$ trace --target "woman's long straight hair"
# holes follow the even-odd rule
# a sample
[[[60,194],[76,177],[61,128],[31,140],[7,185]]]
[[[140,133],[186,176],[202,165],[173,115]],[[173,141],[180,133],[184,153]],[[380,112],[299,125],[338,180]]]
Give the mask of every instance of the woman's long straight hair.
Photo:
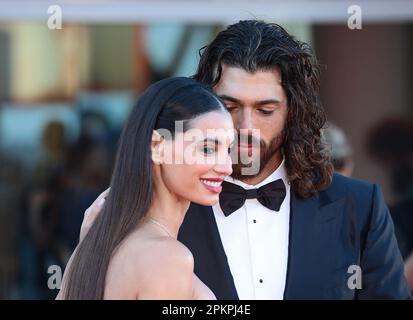
[[[210,89],[192,79],[180,77],[162,80],[149,87],[143,94],[134,107],[123,130],[119,143],[114,170],[112,175],[110,192],[101,211],[87,234],[78,246],[69,269],[62,294],[64,299],[86,299],[90,300],[103,299],[105,287],[105,280],[110,260],[116,248],[138,225],[151,206],[153,187],[151,145],[153,130],[160,129],[167,129],[173,134],[175,130],[175,121],[184,120],[184,131],[190,126],[190,120],[202,114],[213,111],[225,111],[224,104],[213,94]]]

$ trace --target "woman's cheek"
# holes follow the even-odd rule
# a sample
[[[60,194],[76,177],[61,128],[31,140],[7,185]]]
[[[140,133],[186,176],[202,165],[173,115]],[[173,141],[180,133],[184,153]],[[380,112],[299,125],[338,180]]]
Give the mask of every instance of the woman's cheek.
[[[213,166],[209,164],[205,163],[199,163],[195,165],[194,166],[194,170],[197,174],[199,177],[199,178],[203,176],[205,177],[206,176],[208,172],[210,172]]]

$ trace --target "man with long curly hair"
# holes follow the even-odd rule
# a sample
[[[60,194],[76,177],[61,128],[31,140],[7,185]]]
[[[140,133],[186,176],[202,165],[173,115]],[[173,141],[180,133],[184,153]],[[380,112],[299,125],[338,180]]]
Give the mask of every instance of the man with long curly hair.
[[[392,222],[378,186],[332,174],[333,168],[319,134],[327,119],[319,97],[319,72],[316,60],[307,44],[297,41],[279,25],[252,20],[238,22],[219,33],[209,45],[203,48],[195,79],[208,84],[225,103],[231,114],[239,137],[238,150],[240,154],[254,151],[254,128],[259,130],[259,155],[260,171],[254,175],[242,175],[243,163],[234,163],[232,178],[223,184],[220,203],[212,208],[192,205],[181,228],[180,238],[195,255],[195,272],[212,290],[219,299],[349,299],[408,298],[409,294],[403,274],[403,265],[394,235]],[[252,191],[279,179],[285,184],[286,193],[279,210],[271,210],[250,196]],[[231,185],[246,189],[247,199],[242,203],[231,205],[240,199],[233,194],[239,191]]]
[[[327,119],[319,97],[319,72],[316,60],[308,45],[297,40],[278,25],[254,20],[237,22],[220,32],[210,44],[202,49],[199,66],[194,78],[209,85],[224,102],[230,112],[238,134],[237,155],[251,157],[248,163],[234,162],[232,177],[223,182],[219,205],[208,207],[192,204],[181,227],[179,238],[193,253],[195,261],[195,273],[214,293],[220,299],[409,299],[409,292],[403,274],[403,264],[397,245],[390,216],[379,187],[375,185],[334,174],[330,158],[321,140],[320,133]],[[260,169],[251,174],[243,173],[258,163]]]

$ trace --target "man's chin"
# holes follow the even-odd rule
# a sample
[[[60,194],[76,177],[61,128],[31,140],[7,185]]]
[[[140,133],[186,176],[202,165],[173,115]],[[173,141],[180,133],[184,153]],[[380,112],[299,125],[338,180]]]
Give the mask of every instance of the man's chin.
[[[261,172],[260,167],[256,168],[253,167],[252,164],[248,165],[241,164],[237,164],[232,166],[233,171],[231,175],[232,179],[240,180],[251,179],[257,176]]]

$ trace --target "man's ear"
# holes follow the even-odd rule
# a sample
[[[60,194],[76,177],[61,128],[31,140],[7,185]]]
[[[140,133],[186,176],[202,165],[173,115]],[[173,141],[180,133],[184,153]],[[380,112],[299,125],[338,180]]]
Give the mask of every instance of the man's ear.
[[[151,146],[151,153],[152,161],[156,164],[162,164],[164,155],[164,137],[160,135],[158,131],[154,130],[153,130]]]

